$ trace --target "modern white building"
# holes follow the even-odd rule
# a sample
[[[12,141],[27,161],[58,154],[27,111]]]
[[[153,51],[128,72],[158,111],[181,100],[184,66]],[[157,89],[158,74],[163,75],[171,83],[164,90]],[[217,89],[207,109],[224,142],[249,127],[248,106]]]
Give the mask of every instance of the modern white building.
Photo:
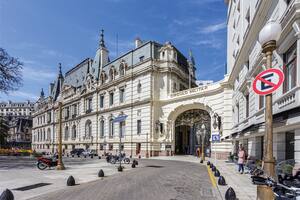
[[[224,80],[211,84],[197,87],[195,83],[195,63],[191,53],[189,60],[168,41],[163,45],[153,41],[143,42],[139,39],[135,39],[135,49],[130,51],[111,61],[109,59],[109,52],[105,45],[102,32],[99,46],[94,59],[87,58],[79,64],[68,71],[63,75],[60,68],[56,81],[50,84],[48,97],[42,95],[37,102],[33,116],[33,139],[32,148],[37,151],[55,152],[57,148],[58,128],[58,102],[62,103],[63,110],[62,125],[63,151],[68,152],[75,148],[94,149],[101,154],[108,152],[116,153],[121,142],[121,148],[129,155],[151,156],[181,154],[196,154],[196,150],[201,146],[201,134],[205,136],[205,148],[210,148],[210,136],[212,132],[222,132],[223,137],[229,136],[232,125],[231,120],[231,104],[232,92],[226,76]],[[226,157],[231,149],[231,143],[225,142],[215,146],[219,156]]]
[[[261,45],[258,41],[258,36],[260,31],[268,21],[273,20],[281,24],[282,32],[275,51],[272,64],[273,68],[281,69],[285,75],[285,80],[282,86],[278,90],[273,93],[273,97],[274,143],[273,148],[276,161],[290,159],[294,159],[300,163],[300,77],[300,13],[300,0],[280,0],[276,1],[270,0],[228,0],[228,16],[227,21],[228,25],[227,29],[228,33],[227,42],[227,71],[229,78],[229,84],[232,85],[233,92],[232,105],[233,121],[232,134],[225,139],[233,141],[233,151],[236,151],[238,144],[243,144],[251,157],[259,159],[263,159],[264,145],[265,120],[264,113],[264,96],[260,96],[254,93],[252,86],[252,82],[257,74],[265,69],[265,64],[266,60],[262,51]]]

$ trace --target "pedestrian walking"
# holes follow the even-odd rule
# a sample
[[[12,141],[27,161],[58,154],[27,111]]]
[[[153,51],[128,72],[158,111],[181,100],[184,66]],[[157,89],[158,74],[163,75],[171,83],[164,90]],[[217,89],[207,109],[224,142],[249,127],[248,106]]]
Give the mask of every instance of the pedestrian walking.
[[[246,153],[243,146],[241,145],[240,144],[238,155],[238,166],[239,166],[238,170],[242,175],[244,172],[244,166],[246,155]]]

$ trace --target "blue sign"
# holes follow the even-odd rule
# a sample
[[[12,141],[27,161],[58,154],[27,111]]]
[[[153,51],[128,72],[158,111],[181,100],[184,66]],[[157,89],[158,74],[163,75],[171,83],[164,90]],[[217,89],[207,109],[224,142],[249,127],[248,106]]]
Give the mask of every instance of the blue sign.
[[[213,134],[212,137],[212,142],[220,142],[220,135],[218,134]]]
[[[127,115],[123,115],[119,116],[114,119],[113,118],[113,123],[125,121],[127,117]]]

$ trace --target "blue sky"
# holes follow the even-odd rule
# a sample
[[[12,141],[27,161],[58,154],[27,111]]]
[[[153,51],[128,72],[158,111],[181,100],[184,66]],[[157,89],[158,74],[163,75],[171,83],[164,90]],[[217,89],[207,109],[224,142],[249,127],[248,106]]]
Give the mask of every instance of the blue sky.
[[[110,53],[110,58],[113,59],[116,55],[116,35],[118,35],[119,47],[119,55],[134,47],[134,38],[139,37],[143,40],[153,40],[163,43],[170,40],[186,57],[190,48],[193,52],[197,69],[197,79],[204,80],[210,79],[216,81],[224,78],[224,67],[226,60],[226,19],[227,7],[223,0],[88,0],[46,0],[42,1],[38,0],[0,0],[0,47],[4,48],[12,56],[17,57],[24,63],[23,72],[23,85],[19,90],[8,95],[0,94],[0,101],[13,100],[13,101],[34,100],[39,96],[42,87],[48,95],[48,85],[57,75],[59,62],[62,63],[63,73],[88,57],[93,58],[97,48],[101,29],[105,29],[105,41]]]

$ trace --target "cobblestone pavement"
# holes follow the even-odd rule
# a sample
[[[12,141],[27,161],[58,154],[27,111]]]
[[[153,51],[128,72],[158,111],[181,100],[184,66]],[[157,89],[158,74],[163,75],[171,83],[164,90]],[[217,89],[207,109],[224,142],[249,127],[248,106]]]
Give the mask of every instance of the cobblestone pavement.
[[[207,172],[206,166],[196,163],[177,161],[153,160],[140,160],[137,168],[126,172],[119,173],[103,179],[67,188],[40,196],[34,198],[31,200],[55,200],[59,199],[70,200],[99,200],[103,199],[116,200],[195,200],[199,199],[204,200],[209,199],[213,200],[220,199],[219,193],[216,188],[213,188]]]

